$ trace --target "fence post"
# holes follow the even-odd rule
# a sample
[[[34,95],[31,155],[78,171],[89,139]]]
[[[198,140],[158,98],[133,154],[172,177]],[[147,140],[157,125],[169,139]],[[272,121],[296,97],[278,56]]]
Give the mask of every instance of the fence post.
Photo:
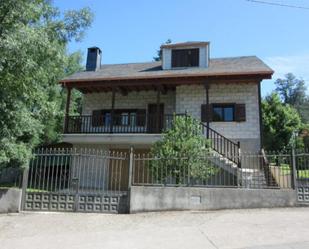
[[[296,161],[295,149],[293,146],[292,151],[292,179],[291,179],[293,183],[292,186],[293,184],[293,189],[296,189],[297,187],[297,176]]]
[[[24,206],[26,198],[26,193],[28,182],[29,169],[28,165],[24,168],[23,172],[22,187],[22,196],[20,206],[20,210],[24,210]]]
[[[133,147],[130,148],[129,163],[129,173],[128,186],[128,190],[132,189],[131,188],[132,182],[133,166],[134,155],[133,154]]]

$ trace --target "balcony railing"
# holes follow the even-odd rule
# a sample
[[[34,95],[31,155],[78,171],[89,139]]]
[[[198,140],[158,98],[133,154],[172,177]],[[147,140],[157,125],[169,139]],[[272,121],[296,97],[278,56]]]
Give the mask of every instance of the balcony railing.
[[[64,133],[68,134],[77,133],[89,134],[94,133],[148,133],[156,134],[160,133],[165,130],[171,128],[172,123],[174,116],[173,114],[162,115],[150,114],[115,114],[112,116],[99,116],[87,115],[69,116],[66,122]]]

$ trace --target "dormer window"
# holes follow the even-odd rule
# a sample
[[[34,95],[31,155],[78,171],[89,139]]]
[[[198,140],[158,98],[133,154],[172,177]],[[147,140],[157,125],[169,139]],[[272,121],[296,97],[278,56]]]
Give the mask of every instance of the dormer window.
[[[192,49],[172,49],[172,68],[189,67],[198,67],[199,65],[199,48],[194,48]]]

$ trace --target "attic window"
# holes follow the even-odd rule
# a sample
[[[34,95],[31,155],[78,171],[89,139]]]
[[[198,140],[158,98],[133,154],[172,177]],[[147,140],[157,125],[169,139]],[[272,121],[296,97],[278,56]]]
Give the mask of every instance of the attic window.
[[[173,68],[182,67],[198,67],[199,65],[199,49],[197,48],[193,49],[176,49],[172,50],[172,66]]]

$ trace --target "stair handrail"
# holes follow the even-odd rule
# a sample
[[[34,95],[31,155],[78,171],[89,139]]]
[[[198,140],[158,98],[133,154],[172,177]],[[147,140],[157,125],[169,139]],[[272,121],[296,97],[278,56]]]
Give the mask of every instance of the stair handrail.
[[[200,124],[202,128],[202,132],[206,137],[206,138],[210,140],[210,144],[212,149],[229,160],[235,163],[240,169],[241,165],[241,155],[240,142],[235,142],[230,139],[227,138],[218,132],[208,126],[202,122],[200,122]]]

